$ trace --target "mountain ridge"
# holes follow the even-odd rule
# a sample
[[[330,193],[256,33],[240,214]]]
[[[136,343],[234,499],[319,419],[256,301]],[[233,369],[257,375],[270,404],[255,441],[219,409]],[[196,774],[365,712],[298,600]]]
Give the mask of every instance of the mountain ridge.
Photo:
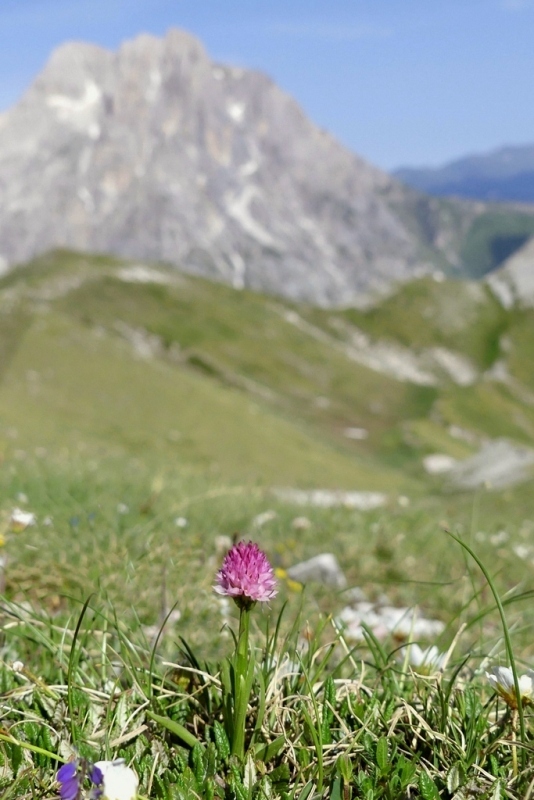
[[[145,34],[123,44],[116,53],[94,45],[72,42],[59,47],[19,103],[0,118],[0,260],[6,268],[57,247],[170,263],[190,273],[326,306],[354,303],[364,294],[436,269],[462,272],[458,235],[484,210],[476,204],[456,206],[413,192],[351,152],[309,121],[295,101],[262,73],[212,63],[198,39],[174,28],[162,40]]]
[[[395,177],[415,189],[439,196],[454,196],[491,202],[513,202],[530,204],[534,203],[534,144],[500,147],[485,153],[470,155],[450,161],[438,167],[401,167],[391,172]]]

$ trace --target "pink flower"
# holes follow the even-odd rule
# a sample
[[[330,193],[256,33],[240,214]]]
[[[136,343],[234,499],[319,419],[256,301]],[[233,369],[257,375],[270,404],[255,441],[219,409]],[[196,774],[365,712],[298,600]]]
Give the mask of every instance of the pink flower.
[[[217,593],[234,598],[239,606],[249,606],[257,601],[265,602],[275,597],[277,593],[275,576],[272,568],[265,553],[254,543],[241,541],[232,547],[225,557],[223,564],[216,577],[217,583],[213,588]]]

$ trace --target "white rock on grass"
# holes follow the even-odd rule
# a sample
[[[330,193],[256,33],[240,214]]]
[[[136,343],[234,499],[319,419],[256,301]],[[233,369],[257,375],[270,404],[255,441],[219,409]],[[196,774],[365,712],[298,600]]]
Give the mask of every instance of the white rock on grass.
[[[117,276],[124,282],[138,283],[171,284],[175,279],[169,275],[144,264],[134,264],[121,269],[117,272]]]
[[[473,489],[484,485],[489,489],[499,489],[514,485],[530,478],[532,474],[534,465],[534,449],[513,443],[505,439],[498,439],[485,444],[477,454],[457,464],[450,473],[451,484],[456,488],[467,489]]]
[[[348,638],[362,642],[365,638],[365,627],[369,628],[378,639],[384,639],[391,634],[401,640],[412,639],[433,639],[441,633],[445,627],[443,622],[424,618],[416,608],[398,607],[375,604],[365,600],[343,608],[337,617],[336,622]]]
[[[384,506],[387,501],[387,496],[381,492],[359,491],[347,491],[320,489],[314,490],[303,490],[288,488],[276,488],[272,490],[279,500],[300,505],[326,508],[341,507],[365,511],[370,510]]]
[[[301,583],[313,582],[317,582],[340,589],[346,588],[347,583],[346,578],[335,556],[330,553],[322,553],[308,560],[297,564],[287,570],[287,573],[290,578]]]
[[[432,454],[427,456],[423,460],[423,464],[425,471],[429,474],[441,474],[449,472],[455,467],[458,462],[455,458],[445,454]]]
[[[343,433],[346,438],[354,440],[364,440],[368,438],[368,430],[364,428],[358,427],[349,427],[345,429]]]

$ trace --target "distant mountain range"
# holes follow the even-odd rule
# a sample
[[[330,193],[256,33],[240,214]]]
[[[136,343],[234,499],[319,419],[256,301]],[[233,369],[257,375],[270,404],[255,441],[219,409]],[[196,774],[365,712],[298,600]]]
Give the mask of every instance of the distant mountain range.
[[[453,196],[493,202],[507,202],[534,203],[534,144],[524,146],[504,147],[485,154],[470,156],[453,161],[439,168],[420,168],[402,167],[392,174],[407,185],[421,191],[440,196]]]
[[[369,294],[424,273],[480,276],[495,267],[534,234],[534,211],[525,213],[463,200],[444,200],[417,192],[356,156],[307,119],[295,101],[261,73],[212,63],[200,42],[183,31],[171,30],[164,39],[144,35],[124,44],[116,53],[85,43],[67,43],[58,49],[19,103],[0,117],[0,267],[9,268],[55,247],[163,262],[190,273],[323,306],[358,304]]]

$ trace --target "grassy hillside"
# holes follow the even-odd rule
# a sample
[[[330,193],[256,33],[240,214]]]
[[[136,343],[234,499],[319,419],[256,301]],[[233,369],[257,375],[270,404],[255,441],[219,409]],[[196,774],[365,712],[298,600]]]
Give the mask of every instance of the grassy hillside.
[[[481,277],[493,270],[505,261],[513,253],[524,245],[526,241],[534,235],[534,217],[530,214],[523,214],[503,207],[499,210],[489,210],[478,216],[469,229],[462,243],[461,252],[462,261],[465,266],[467,274],[475,278]]]
[[[268,310],[268,301],[192,279],[178,279],[177,286],[137,285],[112,276],[121,265],[106,262],[107,273],[99,274],[99,265],[65,254],[44,261],[41,269],[21,270],[19,282],[5,281],[5,328],[12,331],[11,356],[3,360],[0,406],[4,444],[9,450],[34,447],[84,449],[90,452],[134,453],[189,465],[221,475],[256,482],[293,485],[370,488],[398,488],[405,482],[403,477],[355,451],[341,439],[304,424],[293,412],[305,397],[313,405],[315,382],[303,380],[286,364],[284,351],[276,356],[277,342],[270,343],[263,359],[257,356],[261,310],[275,335],[279,315]],[[159,337],[150,356],[138,347],[131,331],[140,333],[142,343],[154,334]],[[310,367],[323,362],[327,368],[327,355],[310,349]],[[262,377],[262,372],[280,373],[270,387]],[[232,355],[231,344],[237,341],[238,357]],[[283,344],[290,352],[294,344],[289,340]]]
[[[420,463],[424,454],[440,451],[460,459],[475,451],[480,440],[504,435],[525,443],[534,443],[534,412],[527,390],[534,347],[526,316],[503,310],[484,285],[423,279],[407,284],[370,311],[322,311],[183,275],[163,266],[149,267],[62,252],[51,254],[6,276],[0,283],[0,324],[3,330],[0,370],[0,417],[4,450],[65,446],[89,451],[142,454],[144,458],[164,459],[251,483],[418,492],[429,483]],[[504,358],[513,381],[492,378],[491,368]],[[457,360],[472,376],[465,386],[454,374]],[[422,378],[402,373],[406,359]],[[460,427],[470,434],[462,440],[450,432]]]
[[[0,792],[4,798],[57,796],[56,766],[76,754],[92,760],[123,758],[139,773],[141,798],[187,798],[396,797],[408,791],[429,798],[457,790],[487,796],[527,797],[532,778],[522,741],[533,747],[530,715],[519,730],[484,675],[489,667],[509,663],[512,648],[519,671],[532,666],[533,481],[495,491],[452,491],[445,478],[426,474],[422,459],[430,453],[465,459],[495,436],[534,446],[534,338],[531,312],[503,311],[484,287],[453,282],[416,281],[367,312],[317,310],[184,276],[162,266],[139,265],[56,252],[0,280],[0,553],[3,713],[0,755]],[[276,571],[280,593],[264,608],[255,608],[250,632],[257,669],[245,724],[246,740],[274,746],[255,751],[246,768],[217,749],[216,725],[227,724],[220,659],[232,652],[237,609],[213,592],[215,576],[231,537],[252,539],[265,549]],[[388,494],[386,504],[372,510],[305,506],[272,490],[279,487],[378,489]],[[326,551],[336,555],[348,587],[309,580],[302,585],[288,577],[292,565]],[[411,664],[414,638],[440,656],[440,664]],[[11,518],[15,507],[36,515],[31,525],[19,533]],[[347,613],[360,614],[368,639],[343,626]],[[493,591],[502,597],[506,626],[497,609]],[[250,789],[251,769],[260,777]]]

